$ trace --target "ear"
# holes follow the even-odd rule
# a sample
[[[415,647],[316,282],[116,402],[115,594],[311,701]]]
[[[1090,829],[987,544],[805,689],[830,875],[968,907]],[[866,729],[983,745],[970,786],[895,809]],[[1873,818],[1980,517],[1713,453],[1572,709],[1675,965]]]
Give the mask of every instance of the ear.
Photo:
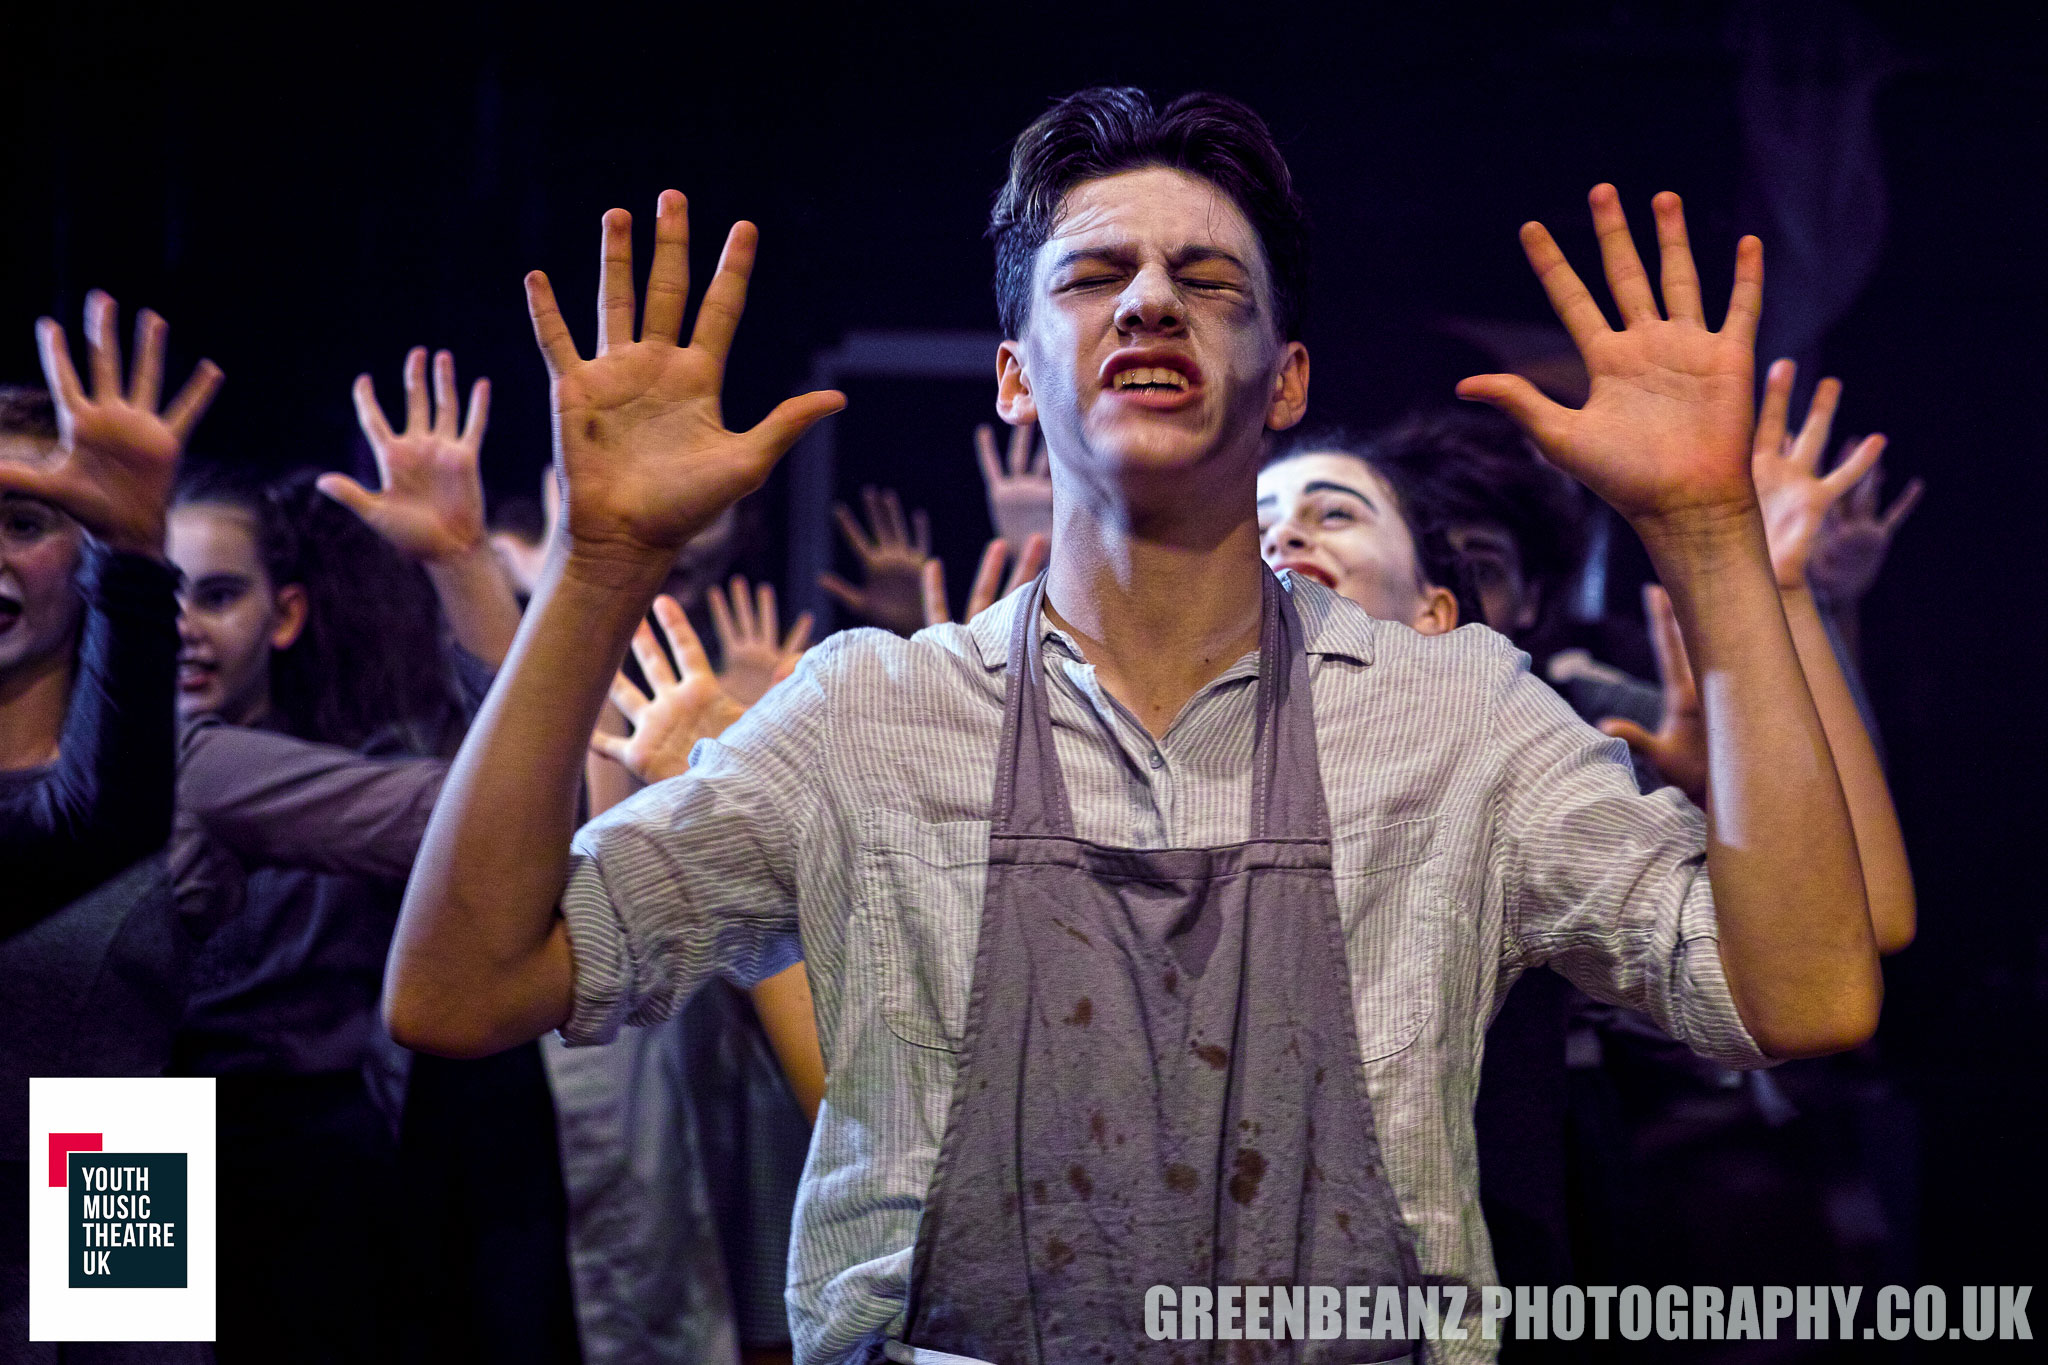
[[[1409,623],[1420,635],[1431,636],[1445,634],[1457,628],[1459,613],[1456,597],[1449,589],[1430,584],[1424,590],[1421,604]]]
[[[1300,341],[1287,342],[1281,367],[1275,378],[1266,418],[1267,429],[1275,431],[1286,430],[1298,424],[1306,414],[1310,369],[1308,352]]]
[[[281,651],[289,648],[302,634],[308,615],[308,601],[304,586],[297,584],[288,584],[278,589],[275,596],[274,620],[269,639],[272,649]]]
[[[998,391],[996,409],[999,416],[1010,426],[1020,426],[1037,421],[1035,401],[1031,393],[1029,379],[1024,369],[1020,342],[1005,339],[999,346],[997,360]]]

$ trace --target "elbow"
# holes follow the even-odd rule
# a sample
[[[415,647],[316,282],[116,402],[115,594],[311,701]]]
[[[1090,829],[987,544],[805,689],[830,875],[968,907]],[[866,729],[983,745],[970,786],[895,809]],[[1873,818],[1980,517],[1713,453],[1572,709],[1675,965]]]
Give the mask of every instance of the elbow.
[[[1864,988],[1841,992],[1831,1000],[1814,1002],[1814,1008],[1799,1011],[1793,1018],[1766,1021],[1752,1033],[1760,1049],[1773,1060],[1815,1058],[1853,1050],[1874,1039],[1880,1022],[1882,1003],[1882,981],[1877,979]]]
[[[1917,933],[1917,906],[1910,890],[1891,905],[1883,906],[1873,905],[1872,922],[1877,951],[1882,957],[1898,953],[1912,944]]]
[[[394,972],[386,984],[380,1006],[385,1027],[394,1041],[412,1051],[461,1060],[477,1059],[502,1051],[506,1044],[490,1037],[478,1027],[474,1016]]]

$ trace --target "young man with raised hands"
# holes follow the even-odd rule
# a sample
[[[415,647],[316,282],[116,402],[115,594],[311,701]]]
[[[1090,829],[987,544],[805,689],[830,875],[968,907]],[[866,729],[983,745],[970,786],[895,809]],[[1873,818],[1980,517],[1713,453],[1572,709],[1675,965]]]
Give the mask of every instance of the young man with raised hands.
[[[1609,185],[1591,194],[1619,331],[1535,223],[1523,245],[1593,375],[1588,405],[1569,412],[1507,375],[1466,380],[1461,394],[1498,405],[1636,525],[1659,565],[1701,681],[1714,777],[1706,818],[1674,793],[1639,795],[1619,745],[1589,729],[1489,631],[1423,638],[1261,561],[1254,485],[1267,438],[1306,411],[1305,215],[1258,116],[1227,98],[1191,94],[1158,111],[1136,90],[1088,90],[1058,103],[1019,138],[996,213],[999,414],[1044,432],[1056,496],[1047,573],[972,621],[903,640],[864,630],[829,639],[674,780],[648,789],[571,838],[582,738],[677,544],[748,489],[839,394],[795,397],[744,434],[724,427],[717,394],[755,249],[751,226],[735,227],[687,348],[678,346],[686,285],[682,197],[661,196],[642,338],[634,342],[629,218],[606,215],[598,355],[580,358],[540,274],[528,292],[553,381],[557,460],[569,491],[546,577],[436,811],[397,934],[385,1008],[397,1036],[416,1047],[479,1055],[555,1028],[582,1042],[667,1014],[712,973],[753,983],[805,956],[830,1080],[797,1213],[789,1296],[799,1360],[1166,1360],[1184,1345],[1152,1338],[1161,1286],[1262,1286],[1291,1313],[1308,1289],[1473,1287],[1491,1280],[1470,1129],[1481,1037],[1494,1002],[1525,966],[1550,961],[1592,992],[1642,1008],[1695,1048],[1739,1066],[1853,1046],[1875,1028],[1881,987],[1847,810],[1779,605],[1749,472],[1753,335],[1761,296],[1761,246],[1744,238],[1727,324],[1708,329],[1676,195],[1656,200],[1665,318]],[[1296,1360],[1490,1359],[1468,1296],[1463,1340],[1416,1342],[1411,1322],[1377,1338],[1285,1343]]]

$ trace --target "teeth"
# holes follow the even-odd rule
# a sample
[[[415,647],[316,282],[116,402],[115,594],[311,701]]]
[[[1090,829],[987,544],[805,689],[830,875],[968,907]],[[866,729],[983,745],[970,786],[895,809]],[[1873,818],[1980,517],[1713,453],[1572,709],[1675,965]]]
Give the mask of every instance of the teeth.
[[[1188,378],[1179,371],[1165,367],[1143,367],[1124,370],[1115,376],[1114,387],[1120,390],[1144,386],[1167,387],[1182,391],[1188,389]]]

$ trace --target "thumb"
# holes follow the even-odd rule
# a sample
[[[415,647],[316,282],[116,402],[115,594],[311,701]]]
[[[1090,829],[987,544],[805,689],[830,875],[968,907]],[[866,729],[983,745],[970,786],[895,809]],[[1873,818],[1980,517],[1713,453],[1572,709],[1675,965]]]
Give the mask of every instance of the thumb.
[[[845,395],[835,390],[813,391],[785,400],[764,417],[750,433],[763,443],[769,452],[769,463],[778,460],[816,422],[843,409],[847,405]]]
[[[378,507],[379,498],[354,479],[346,475],[330,472],[318,476],[315,485],[318,491],[346,507],[367,522]]]
[[[1530,381],[1517,374],[1488,374],[1465,378],[1455,387],[1458,398],[1488,404],[1506,415],[1542,446],[1548,446],[1547,436],[1555,429],[1558,417],[1567,410],[1547,397]]]
[[[944,578],[944,566],[942,560],[935,556],[926,561],[921,570],[921,588],[924,620],[927,627],[947,624],[950,620]]]
[[[1599,722],[1596,728],[1611,737],[1622,739],[1633,752],[1653,759],[1657,750],[1656,737],[1640,725],[1622,718],[1608,718]]]
[[[864,595],[843,579],[833,573],[821,573],[818,580],[820,586],[855,614],[864,616],[866,609]]]

